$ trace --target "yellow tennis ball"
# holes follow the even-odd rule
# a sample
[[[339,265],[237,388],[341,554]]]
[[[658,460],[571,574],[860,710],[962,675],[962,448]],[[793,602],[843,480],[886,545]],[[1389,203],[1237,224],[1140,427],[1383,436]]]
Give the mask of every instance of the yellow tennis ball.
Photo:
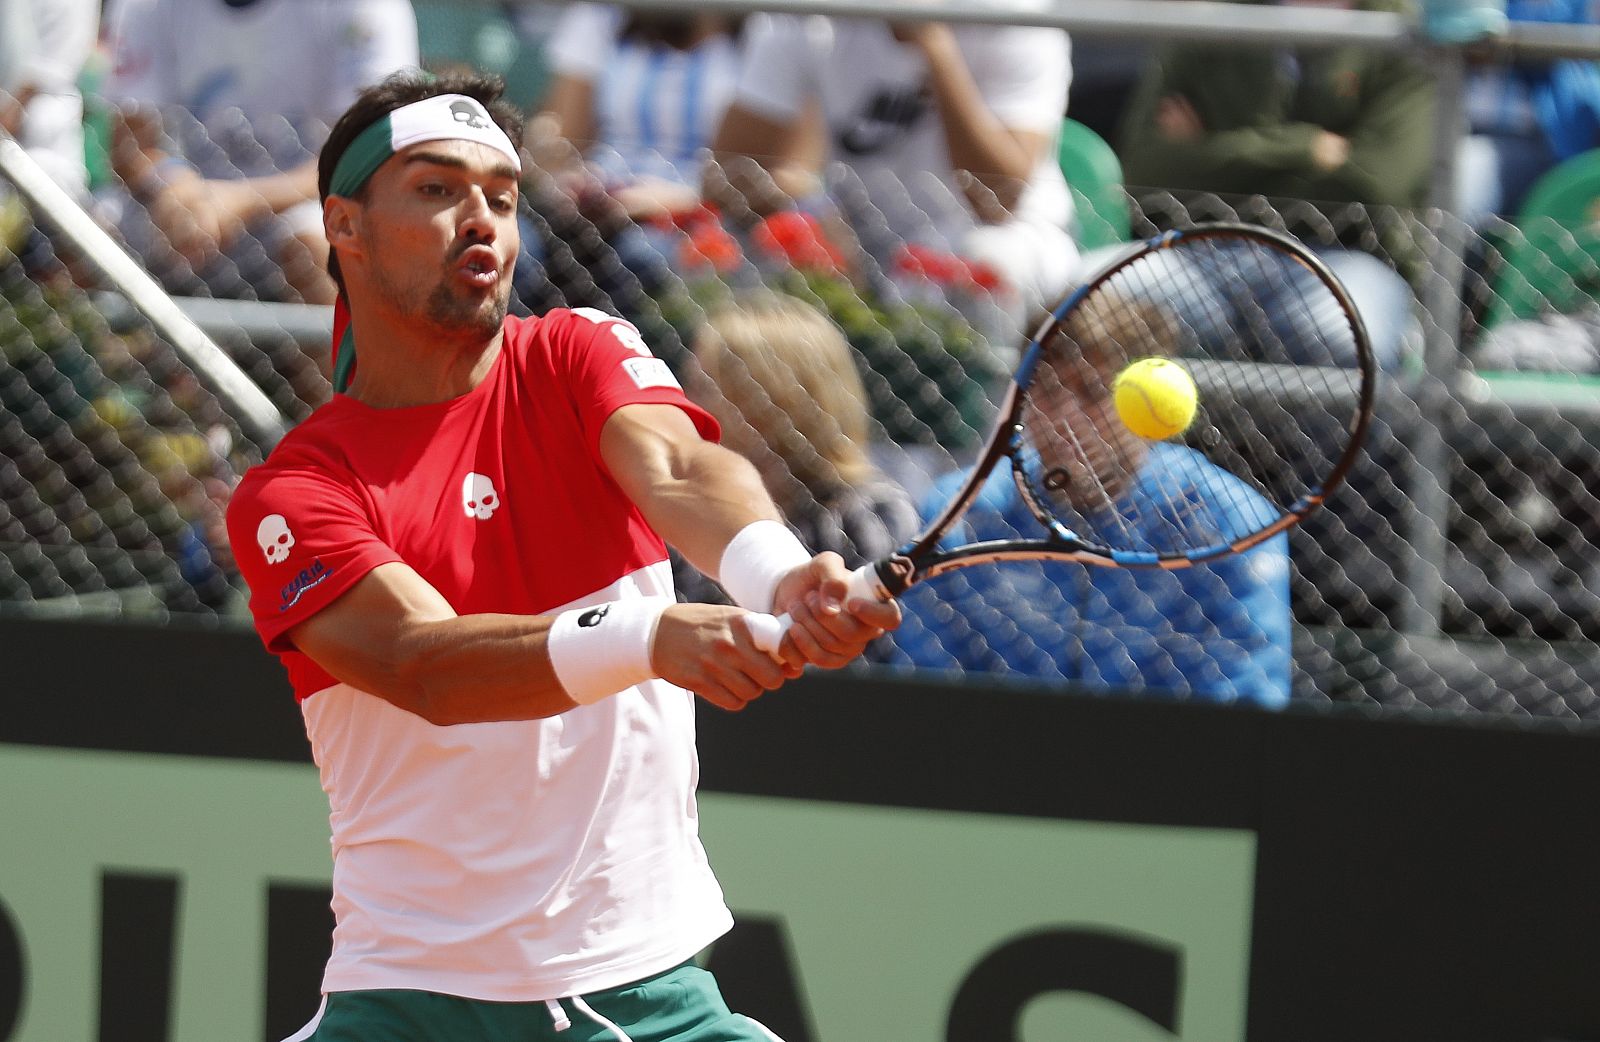
[[[1183,366],[1167,358],[1145,358],[1132,363],[1117,376],[1113,384],[1114,404],[1121,421],[1134,433],[1148,439],[1157,440],[1169,438],[1186,430],[1195,417],[1199,397],[1195,383]]]

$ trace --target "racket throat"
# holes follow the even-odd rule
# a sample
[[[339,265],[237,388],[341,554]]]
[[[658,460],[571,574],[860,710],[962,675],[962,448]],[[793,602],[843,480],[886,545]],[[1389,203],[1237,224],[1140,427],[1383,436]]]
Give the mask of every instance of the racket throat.
[[[918,578],[916,565],[912,559],[904,554],[896,553],[877,563],[875,567],[877,583],[882,600],[897,598],[908,588],[916,582]]]

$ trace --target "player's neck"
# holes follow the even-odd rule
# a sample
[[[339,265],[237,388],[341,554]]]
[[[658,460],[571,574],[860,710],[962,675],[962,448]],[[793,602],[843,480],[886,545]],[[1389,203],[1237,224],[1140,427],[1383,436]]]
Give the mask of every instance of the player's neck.
[[[487,378],[503,344],[503,328],[487,339],[478,334],[452,336],[431,327],[419,327],[414,321],[401,323],[387,322],[381,316],[356,316],[355,329],[357,368],[347,395],[374,408],[402,408],[448,401],[470,393]]]

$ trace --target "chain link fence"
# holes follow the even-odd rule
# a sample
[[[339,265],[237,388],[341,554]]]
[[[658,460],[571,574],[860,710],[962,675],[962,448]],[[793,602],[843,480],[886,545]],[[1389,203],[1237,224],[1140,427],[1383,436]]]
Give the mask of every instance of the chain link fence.
[[[1331,212],[1298,202],[1177,196],[1131,189],[1125,194],[1136,237],[1195,220],[1240,220],[1286,229],[1314,244],[1362,249],[1405,273],[1423,300],[1444,229],[1469,241],[1460,315],[1445,319],[1417,304],[1404,365],[1384,376],[1378,426],[1363,465],[1329,506],[1291,536],[1295,698],[1567,717],[1600,717],[1600,502],[1600,262],[1585,228],[1496,223],[1461,229],[1448,214],[1374,210],[1352,205]],[[172,344],[98,276],[48,219],[9,194],[0,206],[0,615],[57,613],[183,618],[231,624],[242,618],[244,594],[220,520],[233,484],[263,454]],[[942,251],[889,238],[844,168],[827,171],[826,210],[743,224],[706,210],[643,226],[597,224],[553,184],[534,177],[524,198],[523,231],[534,260],[518,269],[516,310],[537,315],[557,306],[594,306],[628,317],[695,393],[710,393],[692,351],[710,314],[756,286],[798,297],[825,315],[846,340],[866,397],[870,460],[914,499],[966,462],[984,437],[1030,316],[980,269]],[[260,300],[244,289],[237,300],[195,295],[179,300],[291,423],[328,399],[327,308]],[[1456,348],[1446,369],[1424,366],[1423,344],[1442,335]],[[839,252],[842,227],[871,230],[872,249]]]

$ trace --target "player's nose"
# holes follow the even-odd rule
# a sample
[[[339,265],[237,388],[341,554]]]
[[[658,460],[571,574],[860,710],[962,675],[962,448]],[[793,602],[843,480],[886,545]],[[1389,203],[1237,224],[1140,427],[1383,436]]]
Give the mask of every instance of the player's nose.
[[[493,242],[497,232],[494,211],[486,194],[480,187],[473,187],[466,194],[458,210],[458,235],[467,240],[479,242]]]

